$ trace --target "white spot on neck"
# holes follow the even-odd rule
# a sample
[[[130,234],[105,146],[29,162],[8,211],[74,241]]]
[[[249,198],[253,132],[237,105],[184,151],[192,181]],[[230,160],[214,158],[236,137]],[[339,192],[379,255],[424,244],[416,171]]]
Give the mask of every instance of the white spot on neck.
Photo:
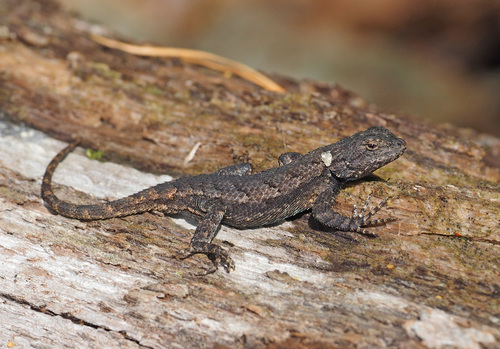
[[[327,167],[331,165],[333,158],[331,152],[327,151],[322,153],[321,154],[321,158],[323,162]]]

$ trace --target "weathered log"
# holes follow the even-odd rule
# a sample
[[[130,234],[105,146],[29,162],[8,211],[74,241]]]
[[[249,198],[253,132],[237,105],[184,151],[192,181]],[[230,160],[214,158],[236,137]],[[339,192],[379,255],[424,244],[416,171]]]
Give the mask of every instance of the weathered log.
[[[60,10],[52,1],[11,0],[2,2],[0,64],[0,345],[71,347],[293,347],[438,347],[444,345],[474,348],[500,346],[500,248],[500,139],[447,125],[436,126],[408,117],[383,113],[353,93],[335,85],[273,77],[287,93],[267,92],[244,80],[171,59],[143,58],[104,48],[89,39],[90,31],[101,30]],[[229,275],[222,271],[201,278],[192,274],[208,266],[205,257],[178,260],[175,253],[188,245],[194,225],[184,219],[148,214],[97,222],[80,222],[51,214],[44,206],[39,195],[42,173],[53,155],[64,146],[64,142],[78,135],[85,146],[103,151],[106,164],[87,159],[80,150],[69,156],[55,174],[57,195],[78,203],[119,197],[171,178],[157,173],[175,176],[204,173],[242,161],[251,161],[258,170],[275,166],[278,155],[286,151],[305,152],[374,125],[384,125],[408,143],[408,151],[402,158],[376,172],[379,179],[355,182],[340,195],[336,209],[348,213],[371,192],[375,198],[394,196],[379,217],[392,216],[399,220],[374,229],[381,237],[373,239],[320,230],[308,223],[308,213],[278,226],[249,230],[222,228],[216,240],[230,250],[237,269]],[[197,143],[202,144],[187,164],[186,157]]]

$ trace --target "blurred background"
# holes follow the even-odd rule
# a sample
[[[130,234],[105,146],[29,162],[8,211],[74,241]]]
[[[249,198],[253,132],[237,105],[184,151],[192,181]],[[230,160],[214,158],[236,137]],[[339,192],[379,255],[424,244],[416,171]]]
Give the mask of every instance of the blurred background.
[[[221,0],[58,0],[66,7],[76,12],[84,19],[104,24],[121,35],[119,39],[164,46],[190,48],[208,51],[242,62],[262,71],[338,84],[359,94],[368,101],[376,104],[385,111],[416,115],[438,123],[448,122],[490,133],[500,135],[500,1],[494,0]]]

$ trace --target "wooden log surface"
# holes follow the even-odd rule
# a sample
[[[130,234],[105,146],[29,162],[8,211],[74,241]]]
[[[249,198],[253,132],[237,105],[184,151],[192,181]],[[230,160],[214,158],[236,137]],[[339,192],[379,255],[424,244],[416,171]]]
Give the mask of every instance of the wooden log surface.
[[[144,58],[102,48],[88,38],[91,31],[105,31],[63,12],[53,1],[8,0],[1,2],[0,85],[0,346],[29,347],[52,347],[255,348],[420,347],[500,348],[500,213],[500,139],[447,125],[435,126],[414,118],[384,113],[355,94],[335,85],[273,76],[288,91],[284,93],[266,92],[246,81],[173,59]],[[222,271],[202,278],[193,274],[207,267],[206,257],[178,260],[175,253],[188,245],[195,223],[184,217],[163,217],[159,212],[99,222],[82,222],[50,214],[40,199],[41,176],[51,157],[76,135],[83,139],[83,146],[104,151],[105,163],[88,159],[80,148],[67,158],[54,175],[58,196],[79,203],[113,199],[181,175],[205,173],[238,162],[251,161],[258,170],[274,166],[278,155],[286,151],[306,152],[374,125],[383,125],[406,140],[409,149],[402,158],[376,172],[379,180],[358,181],[342,192],[335,208],[347,214],[371,193],[375,202],[387,196],[394,196],[379,217],[395,216],[399,220],[374,229],[380,237],[373,239],[318,230],[308,222],[308,213],[277,226],[242,231],[223,226],[216,240],[231,253],[237,269],[229,274]],[[190,162],[184,161],[197,142],[201,145]]]

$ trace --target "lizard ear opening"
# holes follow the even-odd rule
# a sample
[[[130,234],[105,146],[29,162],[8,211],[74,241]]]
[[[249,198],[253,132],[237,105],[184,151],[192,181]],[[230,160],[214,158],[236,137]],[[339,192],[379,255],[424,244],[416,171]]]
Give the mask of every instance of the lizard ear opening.
[[[333,158],[333,157],[330,151],[326,151],[326,152],[321,153],[321,159],[325,165],[325,166],[329,167],[331,165]]]

